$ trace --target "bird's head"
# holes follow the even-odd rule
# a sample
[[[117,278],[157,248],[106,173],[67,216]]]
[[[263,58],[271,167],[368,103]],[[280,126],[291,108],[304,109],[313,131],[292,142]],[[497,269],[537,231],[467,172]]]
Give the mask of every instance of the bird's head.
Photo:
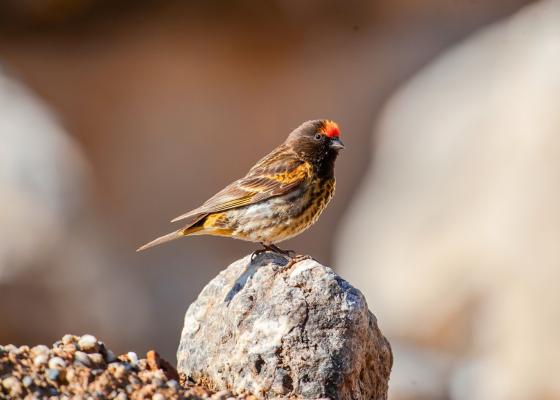
[[[290,134],[287,140],[287,144],[301,157],[312,162],[317,163],[327,159],[336,159],[339,150],[346,148],[340,139],[340,131],[338,125],[332,121],[324,120],[313,120],[304,123]]]

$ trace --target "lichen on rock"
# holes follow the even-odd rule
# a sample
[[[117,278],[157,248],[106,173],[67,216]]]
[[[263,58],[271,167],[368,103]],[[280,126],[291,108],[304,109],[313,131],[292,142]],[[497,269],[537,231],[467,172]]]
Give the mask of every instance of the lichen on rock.
[[[369,311],[364,296],[330,269],[313,260],[305,260],[285,269],[286,259],[276,254],[264,253],[253,260],[248,256],[232,264],[209,283],[187,311],[178,354],[178,370],[180,374],[215,390],[229,389],[238,394],[249,393],[267,398],[282,397],[315,399],[327,397],[336,400],[386,399],[392,360],[390,345],[378,328],[375,316]]]

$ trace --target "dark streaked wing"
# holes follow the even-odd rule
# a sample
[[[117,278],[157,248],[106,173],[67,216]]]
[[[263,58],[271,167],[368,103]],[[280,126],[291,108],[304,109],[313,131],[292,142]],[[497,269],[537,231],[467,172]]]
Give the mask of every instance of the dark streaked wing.
[[[311,166],[303,161],[295,160],[291,154],[284,154],[274,151],[250,170],[246,176],[232,183],[207,201],[200,207],[172,220],[172,222],[204,213],[212,213],[243,206],[265,200],[272,197],[288,193],[307,179],[311,172]]]

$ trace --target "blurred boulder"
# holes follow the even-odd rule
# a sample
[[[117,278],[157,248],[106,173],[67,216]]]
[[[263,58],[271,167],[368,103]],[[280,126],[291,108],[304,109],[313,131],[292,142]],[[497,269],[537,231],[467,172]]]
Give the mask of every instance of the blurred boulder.
[[[386,399],[392,356],[390,345],[378,328],[376,318],[369,310],[362,294],[328,268],[312,260],[306,260],[286,269],[287,260],[276,254],[264,253],[253,260],[248,256],[232,264],[209,283],[187,311],[178,354],[178,372],[200,384],[204,384],[215,390],[233,389],[238,393],[250,393],[268,398],[281,397],[316,399],[327,397],[334,400],[367,399]]]
[[[560,1],[546,1],[530,5],[512,17],[480,31],[433,62],[397,92],[388,103],[376,132],[376,153],[358,195],[347,213],[337,241],[336,268],[343,277],[358,283],[396,349],[396,361],[390,394],[395,398],[510,399],[560,399],[560,382],[555,373],[560,370],[560,291],[560,184]],[[434,384],[419,391],[416,383],[421,375]]]
[[[75,142],[64,130],[47,107],[24,86],[8,76],[0,70],[0,284],[24,272],[27,267],[40,262],[59,245],[63,235],[75,218],[76,214],[84,199],[84,195],[89,183],[89,166]]]
[[[127,330],[146,328],[147,295],[135,290],[138,284],[135,277],[118,268],[110,253],[108,235],[95,215],[95,208],[90,200],[92,183],[90,166],[78,145],[61,126],[52,112],[39,98],[18,81],[0,70],[0,305],[0,341],[11,341],[17,344],[54,340],[64,331],[79,333],[86,329],[105,336],[112,345],[118,349],[136,345],[139,339],[128,339]]]

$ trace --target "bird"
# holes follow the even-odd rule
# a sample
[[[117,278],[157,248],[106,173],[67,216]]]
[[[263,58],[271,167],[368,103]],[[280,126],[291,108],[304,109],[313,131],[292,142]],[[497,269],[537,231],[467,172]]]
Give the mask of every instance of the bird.
[[[335,162],[341,149],[346,148],[340,139],[340,130],[335,122],[323,119],[307,121],[290,133],[285,142],[255,164],[244,177],[232,183],[212,197],[201,206],[174,219],[170,222],[191,218],[187,224],[178,230],[158,238],[141,247],[137,251],[143,250],[184,236],[199,235],[213,235],[230,237],[262,244],[263,248],[254,252],[253,256],[267,251],[279,253],[289,261],[289,265],[311,257],[298,255],[293,250],[282,250],[276,244],[296,236],[314,224],[333,196],[335,189]]]

